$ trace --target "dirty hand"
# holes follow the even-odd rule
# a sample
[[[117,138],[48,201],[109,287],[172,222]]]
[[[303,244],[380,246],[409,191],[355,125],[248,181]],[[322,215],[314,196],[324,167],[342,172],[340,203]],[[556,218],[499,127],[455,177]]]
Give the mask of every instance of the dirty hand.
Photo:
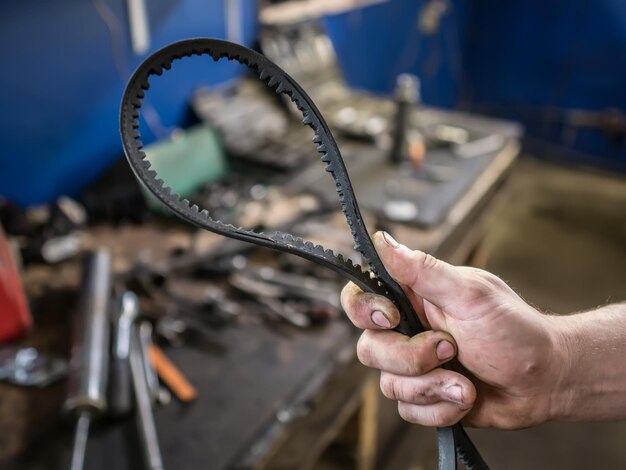
[[[386,233],[379,232],[374,235],[375,246],[390,274],[403,286],[421,320],[430,330],[410,338],[391,330],[399,323],[399,314],[392,302],[381,296],[363,292],[351,282],[342,291],[342,305],[353,323],[364,330],[357,347],[358,358],[364,365],[381,370],[380,387],[386,397],[398,401],[399,414],[407,421],[430,426],[448,426],[461,420],[469,426],[512,429],[530,426],[552,419],[555,413],[555,403],[561,399],[559,386],[565,362],[554,318],[541,313],[529,305],[499,278],[485,271],[469,267],[455,267],[421,252],[400,245]],[[455,357],[454,370],[442,369],[442,365]]]

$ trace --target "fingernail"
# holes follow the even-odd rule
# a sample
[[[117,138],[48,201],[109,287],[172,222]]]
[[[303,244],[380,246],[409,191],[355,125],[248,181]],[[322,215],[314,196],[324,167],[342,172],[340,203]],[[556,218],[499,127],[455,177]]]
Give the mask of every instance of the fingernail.
[[[398,242],[388,233],[385,231],[383,231],[382,234],[384,240],[387,244],[393,248],[397,248],[400,246]]]
[[[391,327],[391,323],[384,313],[381,311],[377,310],[372,312],[371,317],[372,321],[378,326],[385,328],[387,328]]]
[[[464,404],[464,397],[462,387],[458,385],[454,385],[447,387],[444,391],[450,401],[462,405]]]
[[[454,356],[455,352],[455,348],[450,342],[446,340],[442,340],[437,344],[436,348],[436,352],[437,358],[441,361],[445,361],[450,359]]]

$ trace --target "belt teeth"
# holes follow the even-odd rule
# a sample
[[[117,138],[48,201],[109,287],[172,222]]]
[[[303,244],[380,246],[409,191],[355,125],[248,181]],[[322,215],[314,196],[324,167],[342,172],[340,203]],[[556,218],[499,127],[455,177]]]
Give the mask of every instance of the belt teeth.
[[[289,251],[311,259],[317,259],[358,281],[362,287],[381,294],[387,294],[386,288],[373,272],[367,271],[342,255],[293,235],[276,232],[268,235],[240,228],[212,219],[208,211],[200,208],[172,192],[151,168],[144,152],[140,150],[142,145],[139,127],[139,111],[146,92],[150,87],[149,79],[153,75],[160,75],[171,67],[174,60],[195,55],[209,54],[215,61],[224,58],[237,61],[255,70],[262,81],[279,93],[288,95],[302,115],[303,124],[311,127],[314,132],[313,140],[327,171],[333,175],[341,207],[354,237],[357,233],[356,227],[363,222],[351,219],[358,216],[357,204],[345,195],[350,189],[348,179],[333,141],[321,116],[317,115],[314,105],[295,83],[271,62],[242,47],[217,40],[190,40],[175,44],[153,55],[154,63],[148,59],[130,81],[123,105],[123,117],[128,121],[122,122],[122,134],[127,155],[140,178],[176,213],[185,218],[191,219],[205,228],[229,236],[249,240],[264,246],[289,246]],[[354,246],[368,263],[370,258],[360,242]]]
[[[386,271],[373,246],[360,215],[347,172],[332,136],[328,130],[323,118],[317,112],[314,104],[301,89],[296,82],[265,58],[243,47],[220,40],[200,39],[183,41],[168,46],[149,57],[138,69],[129,82],[122,101],[121,125],[124,150],[136,174],[161,201],[178,215],[216,233],[253,242],[259,245],[285,250],[329,266],[358,283],[361,288],[390,297],[400,309],[402,315],[401,330],[408,333],[416,329],[417,319],[405,294]],[[340,204],[355,242],[354,249],[361,253],[364,262],[370,266],[370,272],[341,255],[290,234],[275,232],[267,235],[240,228],[211,219],[209,212],[200,208],[172,192],[151,168],[143,150],[139,128],[139,112],[145,93],[150,87],[149,79],[151,75],[160,75],[171,68],[173,61],[186,56],[209,54],[216,62],[224,57],[231,61],[235,60],[257,71],[260,79],[280,93],[287,94],[303,115],[302,123],[311,127],[314,133],[313,140],[327,171],[332,172]],[[485,467],[479,454],[473,446],[462,440],[457,450],[458,454],[468,467]]]

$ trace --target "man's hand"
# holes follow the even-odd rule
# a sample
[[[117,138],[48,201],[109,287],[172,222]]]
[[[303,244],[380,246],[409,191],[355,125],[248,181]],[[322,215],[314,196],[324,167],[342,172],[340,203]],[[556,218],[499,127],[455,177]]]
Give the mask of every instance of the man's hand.
[[[448,426],[461,420],[470,426],[512,429],[531,426],[554,418],[564,399],[561,384],[569,367],[562,340],[555,325],[558,319],[540,313],[525,302],[498,277],[480,269],[453,266],[423,253],[400,245],[387,234],[379,232],[374,235],[375,246],[390,274],[403,286],[423,324],[432,329],[410,338],[391,330],[399,323],[399,314],[392,302],[383,297],[363,292],[351,282],[342,291],[342,305],[353,323],[364,330],[357,347],[358,357],[364,365],[381,370],[380,385],[385,397],[398,401],[399,414],[407,421],[432,426]],[[454,371],[439,367],[454,358]]]

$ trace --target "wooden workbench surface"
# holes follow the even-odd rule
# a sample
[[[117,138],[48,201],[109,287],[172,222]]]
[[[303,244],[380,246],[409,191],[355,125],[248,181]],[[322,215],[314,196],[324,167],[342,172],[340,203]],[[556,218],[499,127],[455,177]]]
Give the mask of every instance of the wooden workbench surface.
[[[218,469],[235,466],[262,467],[273,459],[289,461],[281,444],[285,442],[294,445],[293,436],[286,438],[293,429],[306,430],[306,420],[316,415],[309,405],[328,416],[326,425],[338,426],[346,423],[340,411],[358,400],[366,372],[354,362],[354,349],[357,333],[344,319],[335,319],[315,328],[299,331],[292,327],[270,329],[252,314],[234,326],[225,328],[215,335],[215,343],[204,350],[190,347],[169,348],[166,352],[199,390],[199,398],[193,403],[186,405],[175,402],[156,411],[156,421],[166,468],[203,469]],[[57,416],[65,393],[63,383],[46,390],[26,390],[0,383],[0,461],[2,468],[37,469],[66,468],[71,444],[71,427]],[[397,240],[455,262],[464,262],[480,240],[499,187],[517,156],[517,141],[513,139],[504,148],[481,177],[438,227],[427,230],[404,226],[391,226]],[[77,269],[69,263],[61,268],[43,268],[27,274],[33,281],[29,287],[35,296],[36,332],[26,342],[47,351],[68,354],[68,315],[74,300],[72,290],[78,279]],[[86,469],[123,469],[139,468],[139,454],[133,424],[131,420],[124,425],[101,423],[90,437]],[[320,394],[328,393],[329,382],[344,388],[344,394],[329,400],[335,408],[322,412],[323,405],[317,401]],[[136,235],[124,228],[112,245],[117,251],[131,247]],[[186,244],[184,236],[170,238]],[[321,453],[321,447],[311,443],[311,448]],[[42,300],[51,294],[55,302]],[[345,384],[337,385],[343,376]],[[150,231],[149,226],[137,230]]]

